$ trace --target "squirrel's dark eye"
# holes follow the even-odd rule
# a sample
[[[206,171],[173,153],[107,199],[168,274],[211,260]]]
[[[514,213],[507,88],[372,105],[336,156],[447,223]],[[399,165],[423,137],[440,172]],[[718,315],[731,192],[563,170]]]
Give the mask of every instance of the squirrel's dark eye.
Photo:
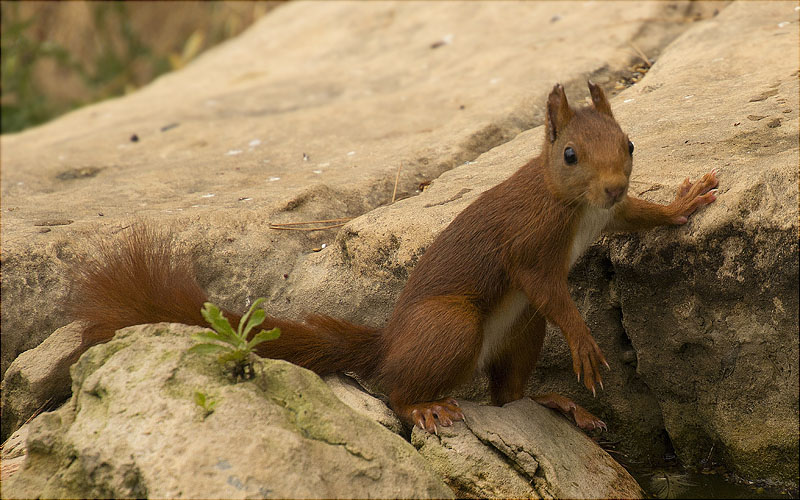
[[[575,152],[573,148],[571,147],[567,147],[564,151],[564,157],[565,161],[568,165],[572,165],[576,164],[578,160]]]
[[[634,145],[629,139],[628,144],[629,154],[633,155],[632,154],[634,150]]]

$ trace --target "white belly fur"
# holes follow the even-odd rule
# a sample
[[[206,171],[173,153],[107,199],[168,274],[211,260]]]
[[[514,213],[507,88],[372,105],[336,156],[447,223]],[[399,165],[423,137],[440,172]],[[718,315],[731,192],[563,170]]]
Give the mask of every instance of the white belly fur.
[[[495,352],[502,347],[506,335],[525,309],[529,302],[527,297],[521,290],[511,290],[504,295],[497,306],[483,322],[483,341],[478,360],[477,369],[482,370],[494,358]]]
[[[493,360],[497,352],[503,345],[507,334],[523,312],[529,303],[527,296],[521,290],[509,290],[497,306],[483,322],[483,341],[477,364],[477,370],[483,370]],[[611,210],[592,208],[587,208],[579,223],[570,248],[569,263],[570,268],[588,247],[593,243],[611,219],[612,215]]]
[[[612,216],[611,209],[604,209],[587,207],[577,227],[570,250],[569,261],[569,268],[573,265],[583,253],[596,239],[609,222]]]

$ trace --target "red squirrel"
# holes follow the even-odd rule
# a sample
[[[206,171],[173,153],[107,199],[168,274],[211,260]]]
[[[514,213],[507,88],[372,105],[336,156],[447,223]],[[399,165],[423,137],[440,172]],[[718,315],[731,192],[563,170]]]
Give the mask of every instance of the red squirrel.
[[[443,397],[479,369],[488,374],[492,404],[501,405],[524,397],[523,390],[539,356],[548,320],[562,331],[571,351],[574,373],[593,394],[597,384],[602,388],[601,366],[609,366],[570,296],[566,279],[571,266],[603,230],[633,230],[686,223],[690,213],[716,200],[716,168],[692,184],[687,177],[669,206],[652,203],[627,195],[634,146],[617,123],[602,89],[589,81],[592,106],[571,109],[562,86],[557,84],[547,98],[542,152],[501,183],[483,193],[442,231],[416,264],[384,328],[365,327],[323,315],[311,315],[301,322],[268,317],[263,326],[281,328],[280,338],[257,346],[259,356],[287,360],[321,374],[348,371],[378,382],[388,395],[390,405],[406,424],[433,432],[465,417],[453,398]],[[166,321],[208,326],[200,311],[208,295],[197,283],[189,257],[176,251],[169,239],[142,225],[118,240],[102,246],[99,258],[76,267],[72,308],[75,318],[87,322],[84,346],[109,340],[117,329],[131,325]],[[538,402],[572,416],[582,429],[606,428],[604,423],[563,396],[549,394],[533,397]],[[237,324],[242,315],[225,311],[232,324]]]

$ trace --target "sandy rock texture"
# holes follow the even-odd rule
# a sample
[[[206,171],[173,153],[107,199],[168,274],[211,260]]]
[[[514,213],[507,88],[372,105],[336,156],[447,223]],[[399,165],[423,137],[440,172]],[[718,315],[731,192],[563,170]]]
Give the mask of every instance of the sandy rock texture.
[[[531,393],[555,391],[571,397],[610,424],[608,438],[631,457],[657,457],[671,447],[689,464],[710,456],[748,479],[770,479],[797,484],[798,416],[798,15],[793,2],[736,2],[704,4],[719,15],[696,23],[678,23],[694,16],[684,4],[506,4],[513,12],[492,5],[442,3],[429,12],[397,4],[325,4],[361,34],[358,45],[302,2],[279,8],[245,35],[134,95],[81,110],[51,124],[13,137],[3,137],[3,364],[66,322],[56,300],[64,294],[64,269],[85,251],[79,241],[89,235],[109,236],[126,226],[134,215],[144,215],[176,228],[179,240],[193,244],[201,280],[221,304],[243,310],[245,298],[268,296],[270,312],[297,318],[312,310],[375,325],[382,325],[415,262],[438,233],[477,195],[501,181],[537,153],[545,131],[536,128],[546,93],[555,81],[565,82],[573,105],[586,98],[585,77],[604,77],[632,60],[628,40],[659,59],[640,82],[610,100],[616,117],[636,145],[631,194],[666,204],[684,177],[696,178],[716,166],[721,170],[720,198],[683,226],[630,235],[609,235],[593,246],[571,272],[572,294],[613,369],[605,378],[605,390],[594,400],[576,381],[561,333],[552,331],[529,389]],[[270,232],[266,223],[361,215],[336,232]],[[265,53],[280,68],[293,68],[292,78],[242,73]],[[387,206],[399,162],[403,162],[399,191],[410,195],[418,183],[437,177],[423,193]],[[478,401],[486,396],[480,378],[458,394]],[[341,94],[324,101],[322,75],[340,84]],[[291,22],[301,13],[317,24],[302,30]],[[162,133],[159,128],[180,111],[180,125]],[[384,17],[354,13],[379,8],[395,14]],[[371,53],[371,67],[345,49]],[[470,29],[448,29],[451,16]],[[294,84],[321,88],[294,94]],[[141,140],[127,141],[135,123]],[[609,51],[593,65],[582,60]],[[351,77],[362,65],[368,78]],[[544,15],[534,28],[526,19]],[[302,64],[288,64],[292,53]]]
[[[0,385],[2,400],[2,436],[7,437],[23,423],[38,412],[57,407],[71,395],[71,385],[70,368],[85,350],[82,346],[81,336],[83,332],[82,322],[73,322],[53,332],[44,342],[35,348],[24,352],[11,363]]]
[[[499,498],[510,496],[532,498],[643,498],[642,490],[628,473],[584,434],[559,415],[525,398],[500,409],[463,402],[468,426],[460,423],[434,437],[415,428],[411,444],[376,421],[389,409],[341,377],[328,377],[327,383],[314,373],[283,361],[256,360],[254,380],[233,383],[211,356],[189,353],[190,335],[200,329],[170,323],[123,328],[112,341],[88,350],[73,367],[73,397],[56,412],[43,413],[13,435],[3,451],[3,498],[266,498],[450,498],[454,497]],[[195,401],[197,392],[204,394],[204,406]],[[348,405],[337,399],[347,393]]]
[[[461,498],[645,498],[645,494],[629,473],[568,420],[528,398],[524,398],[501,407],[483,406],[467,401],[460,402],[467,420],[450,428],[440,428],[436,436],[416,428],[412,432],[412,443]]]
[[[615,112],[637,146],[633,190],[654,201],[668,202],[683,176],[695,177],[714,166],[720,169],[720,199],[680,229],[661,229],[639,235],[610,236],[594,248],[573,272],[573,294],[606,353],[613,352],[617,361],[606,385],[608,396],[582,399],[589,408],[615,422],[612,427],[647,444],[648,427],[658,423],[656,414],[646,410],[648,404],[658,412],[677,455],[688,464],[709,458],[727,464],[744,477],[798,482],[798,141],[798,12],[795,4],[779,3],[734,3],[715,18],[697,25],[672,43],[644,79],[615,100]],[[568,352],[556,334],[552,336],[534,383],[542,389],[573,393],[580,389],[568,380],[572,372],[564,360]]]
[[[68,322],[58,301],[67,293],[65,271],[81,254],[84,239],[112,235],[140,216],[174,227],[180,240],[197,246],[201,278],[223,305],[244,309],[246,300],[280,293],[287,275],[316,248],[332,241],[335,233],[268,230],[269,222],[292,222],[357,216],[391,200],[398,167],[402,166],[397,197],[413,195],[420,185],[541,123],[544,97],[555,82],[582,89],[588,75],[613,87],[614,78],[637,58],[631,43],[653,56],[697,18],[710,16],[725,4],[655,3],[601,3],[380,2],[294,2],[274,10],[239,37],[209,51],[182,70],[164,76],[138,92],[81,109],[40,127],[0,138],[2,159],[3,329],[0,371],[4,372],[16,356]],[[382,321],[386,311],[360,312],[362,320]],[[328,312],[353,316],[356,304]],[[315,307],[311,297],[300,308]]]
[[[559,331],[550,331],[540,365],[528,389],[532,393],[556,391],[570,396],[611,424],[607,439],[635,459],[656,459],[673,448],[686,463],[695,463],[710,456],[746,477],[797,483],[798,368],[796,335],[798,320],[797,180],[798,144],[797,57],[797,23],[792,3],[735,3],[713,19],[697,24],[664,50],[661,58],[640,83],[611,100],[615,115],[636,145],[631,194],[667,204],[684,177],[695,179],[715,167],[721,169],[721,193],[716,203],[696,214],[686,226],[630,235],[609,235],[593,246],[571,272],[572,294],[614,369],[606,376],[605,391],[594,399],[575,381],[568,350]],[[444,173],[420,196],[376,209],[347,224],[327,249],[302,260],[274,301],[277,308],[285,301],[288,314],[295,314],[312,296],[315,310],[324,311],[355,305],[351,318],[360,319],[361,311],[377,312],[376,324],[390,313],[392,302],[414,264],[439,231],[482,192],[503,180],[538,151],[544,132],[539,128],[520,133],[515,139],[489,151],[471,163]],[[485,382],[479,379],[458,395],[485,401]],[[569,93],[574,104],[585,98],[585,91]]]
[[[406,440],[342,403],[316,374],[282,361],[267,360],[258,364],[254,380],[233,384],[212,357],[186,352],[193,343],[189,335],[199,330],[181,325],[155,324],[121,330],[111,342],[90,349],[73,368],[73,398],[58,411],[43,414],[32,421],[26,443],[28,456],[24,467],[3,484],[3,498],[265,498],[362,498],[369,497],[452,498],[452,492]],[[216,404],[211,411],[194,402],[197,391]]]

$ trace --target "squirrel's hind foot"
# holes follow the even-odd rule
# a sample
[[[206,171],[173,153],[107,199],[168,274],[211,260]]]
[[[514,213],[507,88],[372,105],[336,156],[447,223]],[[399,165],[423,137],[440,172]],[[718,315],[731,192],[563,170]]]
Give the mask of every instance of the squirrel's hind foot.
[[[464,414],[455,399],[451,398],[445,398],[440,400],[406,405],[396,409],[401,418],[410,425],[415,425],[428,432],[434,434],[438,434],[438,426],[448,427],[452,425],[454,421],[464,421]]]
[[[563,414],[573,419],[578,427],[587,431],[598,429],[607,431],[607,427],[605,423],[583,408],[575,403],[570,399],[555,393],[546,394],[532,397],[532,399],[542,405],[559,411]]]

